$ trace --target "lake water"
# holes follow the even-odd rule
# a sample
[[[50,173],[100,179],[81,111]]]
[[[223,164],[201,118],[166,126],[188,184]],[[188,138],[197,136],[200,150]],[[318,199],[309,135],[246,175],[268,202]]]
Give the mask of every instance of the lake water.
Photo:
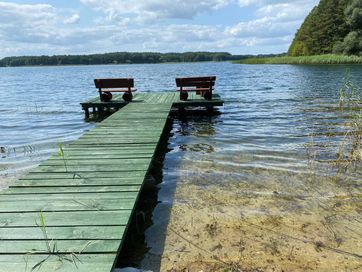
[[[136,86],[141,91],[173,91],[175,87],[174,78],[178,76],[217,75],[216,91],[226,100],[221,115],[212,117],[195,117],[184,120],[175,119],[163,170],[164,178],[160,185],[159,202],[153,214],[154,223],[146,232],[146,243],[149,250],[140,264],[141,268],[165,271],[176,268],[176,270],[205,271],[234,268],[256,271],[326,271],[332,267],[339,271],[356,271],[362,267],[361,168],[350,168],[341,174],[337,165],[327,162],[335,159],[340,143],[349,140],[344,136],[349,124],[346,112],[338,109],[339,91],[347,68],[353,83],[362,87],[362,66],[341,66],[236,65],[229,63],[195,63],[191,64],[166,64],[97,66],[0,68],[0,113],[2,117],[0,125],[0,188],[5,188],[17,178],[30,170],[56,150],[56,143],[73,141],[94,124],[84,122],[79,103],[97,95],[93,82],[93,78],[110,77],[134,77]]]

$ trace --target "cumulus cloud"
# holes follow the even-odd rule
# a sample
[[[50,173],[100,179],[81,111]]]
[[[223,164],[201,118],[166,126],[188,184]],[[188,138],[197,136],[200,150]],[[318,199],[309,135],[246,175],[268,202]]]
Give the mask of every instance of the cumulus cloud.
[[[63,21],[65,25],[66,24],[75,24],[79,22],[80,21],[80,17],[79,14],[73,14],[72,16],[67,18]]]
[[[160,19],[191,19],[201,13],[213,10],[216,10],[229,4],[230,0],[205,0],[201,1],[187,0],[145,0],[141,1],[127,0],[79,0],[85,5],[104,12],[110,20],[119,18],[125,16],[129,16],[138,21],[154,21]]]
[[[0,21],[1,25],[6,25],[10,24],[15,25],[19,24],[24,25],[30,23],[35,26],[44,24],[45,22],[49,22],[53,21],[56,15],[55,10],[51,5],[43,4],[28,5],[26,4],[19,4],[8,2],[0,2]]]
[[[284,45],[286,51],[296,31],[305,17],[310,11],[319,1],[317,0],[297,0],[293,1],[277,0],[239,0],[238,2],[240,6],[256,5],[256,9],[255,13],[256,19],[246,21],[242,21],[232,26],[227,26],[225,32],[229,35],[246,41],[249,46],[262,45],[269,45],[271,46],[277,44]]]

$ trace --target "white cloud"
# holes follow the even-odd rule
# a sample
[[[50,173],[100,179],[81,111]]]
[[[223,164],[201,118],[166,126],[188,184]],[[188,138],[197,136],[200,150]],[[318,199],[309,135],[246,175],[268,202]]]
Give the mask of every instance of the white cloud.
[[[79,22],[80,21],[80,17],[79,14],[73,14],[72,16],[67,18],[63,21],[65,25],[66,24],[75,24]]]
[[[51,5],[43,4],[29,5],[23,4],[19,4],[7,2],[0,2],[0,20],[1,26],[6,25],[25,25],[30,23],[34,26],[42,25],[47,22],[53,22],[55,15],[55,9]]]
[[[262,0],[238,0],[239,6],[256,5],[257,7],[255,14],[257,18],[249,21],[242,21],[232,26],[226,27],[225,31],[227,34],[236,38],[247,39],[249,45],[274,45],[280,42],[280,45],[284,45],[285,51],[292,40],[296,31],[300,26],[304,18],[318,1],[316,0],[298,0],[292,1],[274,0],[270,1]]]
[[[84,4],[90,7],[104,12],[110,20],[115,19],[119,19],[125,16],[141,22],[144,21],[155,21],[161,19],[191,19],[201,13],[213,10],[216,10],[229,4],[230,0],[205,0],[201,1],[189,0],[144,0],[140,1],[128,0],[79,0]]]

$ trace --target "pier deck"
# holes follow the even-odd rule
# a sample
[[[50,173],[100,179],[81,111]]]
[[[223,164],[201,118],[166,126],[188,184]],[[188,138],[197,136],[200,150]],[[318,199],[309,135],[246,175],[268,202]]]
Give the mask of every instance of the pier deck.
[[[189,92],[189,99],[185,101],[179,99],[179,92],[153,92],[151,93],[136,93],[132,103],[154,103],[158,104],[167,103],[172,103],[172,107],[176,108],[197,107],[207,107],[222,106],[224,102],[223,101],[218,94],[213,94],[213,100],[206,100],[201,97],[194,92]],[[122,95],[114,95],[112,101],[108,102],[101,102],[99,97],[90,100],[86,102],[80,103],[85,113],[86,118],[89,118],[90,114],[90,108],[93,112],[91,113],[97,113],[109,110],[117,110],[123,107],[128,104],[122,99]]]
[[[109,117],[71,144],[63,148],[62,152],[51,157],[0,194],[0,272],[49,271],[110,272],[114,266],[141,189],[164,130],[171,108],[178,104],[175,94],[155,94],[138,94],[133,102],[123,106],[123,108]],[[195,106],[201,106],[201,99],[195,101]],[[192,107],[193,99],[184,104]]]

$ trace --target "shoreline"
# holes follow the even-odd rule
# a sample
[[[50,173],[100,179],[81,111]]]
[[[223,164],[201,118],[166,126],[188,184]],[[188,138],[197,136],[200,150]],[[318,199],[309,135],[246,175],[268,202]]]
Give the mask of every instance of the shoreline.
[[[289,65],[287,64],[294,65],[362,65],[362,56],[349,56],[329,54],[324,55],[304,56],[293,57],[287,56],[279,57],[261,58],[263,57],[257,58],[259,57],[248,58],[243,60],[233,61],[234,64],[260,64]]]
[[[234,61],[227,60],[225,61],[210,61],[180,62],[167,62],[147,63],[122,63],[114,64],[116,63],[96,64],[71,64],[51,65],[33,65],[13,66],[0,66],[0,68],[14,68],[35,67],[74,67],[95,66],[111,66],[132,65],[145,65],[166,64],[182,64],[203,63],[217,63],[232,62]]]

